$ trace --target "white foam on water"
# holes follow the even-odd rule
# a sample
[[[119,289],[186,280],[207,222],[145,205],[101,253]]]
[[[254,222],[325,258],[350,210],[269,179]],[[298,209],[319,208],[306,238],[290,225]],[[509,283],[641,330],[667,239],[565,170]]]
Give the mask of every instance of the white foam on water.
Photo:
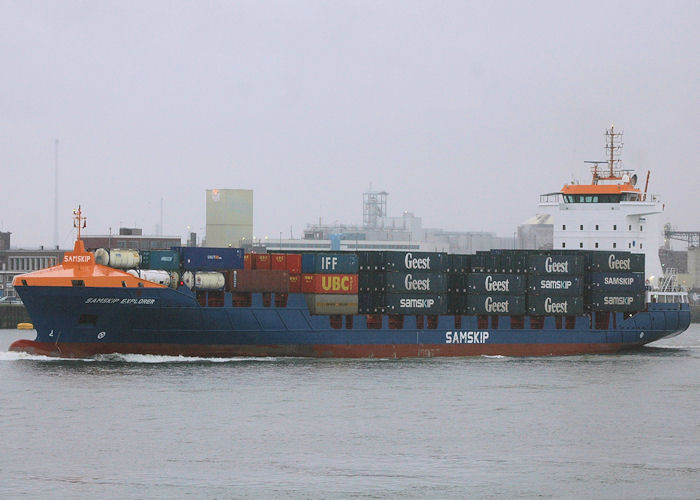
[[[176,356],[150,355],[132,354],[111,354],[107,355],[99,355],[94,360],[101,361],[154,364],[163,363],[223,363],[247,361],[277,361],[278,358],[272,357],[232,357],[228,358],[212,357],[198,357]]]
[[[89,361],[73,358],[62,358],[45,356],[29,354],[24,352],[7,351],[5,352],[0,352],[0,361],[32,360],[41,361],[49,361],[53,362],[58,361]]]
[[[0,361],[8,361],[27,360],[51,362],[64,362],[69,361],[92,362],[115,362],[134,363],[155,364],[162,363],[223,363],[247,361],[277,361],[279,358],[271,357],[242,357],[220,358],[195,357],[177,356],[144,355],[134,354],[119,354],[99,355],[93,358],[64,358],[36,355],[21,352],[8,351],[4,352],[0,352]]]

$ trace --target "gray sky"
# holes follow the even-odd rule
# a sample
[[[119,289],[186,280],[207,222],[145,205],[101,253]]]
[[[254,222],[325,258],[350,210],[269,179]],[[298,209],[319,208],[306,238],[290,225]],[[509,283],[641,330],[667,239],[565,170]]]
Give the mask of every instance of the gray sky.
[[[361,193],[369,187],[389,191],[389,215],[408,210],[423,217],[424,225],[455,230],[490,230],[506,236],[536,211],[539,194],[558,189],[574,175],[589,180],[584,160],[603,159],[604,131],[612,122],[624,132],[623,166],[637,169],[641,178],[651,169],[650,190],[667,200],[665,219],[682,228],[700,230],[700,140],[700,1],[649,2],[259,2],[41,2],[0,0],[0,133],[1,197],[0,228],[13,232],[14,246],[53,243],[54,139],[60,139],[60,245],[72,245],[71,209],[80,203],[88,212],[88,233],[101,234],[122,224],[152,232],[159,220],[160,197],[164,198],[166,234],[185,234],[188,224],[203,236],[206,188],[254,188],[255,236],[299,236],[306,223],[319,220],[361,223]]]

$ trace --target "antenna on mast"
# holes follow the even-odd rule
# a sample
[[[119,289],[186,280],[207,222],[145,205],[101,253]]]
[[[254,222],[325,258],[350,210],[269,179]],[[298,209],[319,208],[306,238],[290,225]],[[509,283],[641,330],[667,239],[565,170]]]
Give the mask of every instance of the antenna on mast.
[[[74,225],[77,229],[77,241],[81,240],[81,228],[86,228],[86,217],[82,216],[81,206],[79,205],[78,209],[73,210]]]
[[[612,124],[610,129],[606,130],[606,148],[609,154],[609,161],[610,177],[614,177],[615,166],[616,162],[619,170],[621,160],[619,158],[623,143],[621,142],[622,132],[614,133],[614,124]]]
[[[57,249],[59,244],[58,217],[58,153],[59,143],[58,139],[55,139],[55,172],[54,195],[54,245]]]

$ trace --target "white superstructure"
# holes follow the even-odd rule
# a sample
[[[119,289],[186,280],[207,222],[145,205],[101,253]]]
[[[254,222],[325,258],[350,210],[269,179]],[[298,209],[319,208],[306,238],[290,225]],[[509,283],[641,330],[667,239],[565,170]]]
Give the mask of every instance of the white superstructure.
[[[541,195],[539,205],[542,211],[553,216],[553,249],[619,250],[645,254],[646,268],[645,276],[651,286],[658,286],[663,275],[658,252],[661,241],[661,215],[665,208],[656,195],[647,194],[645,185],[644,192],[637,188],[637,176],[630,170],[621,170],[618,157],[621,146],[618,141],[621,135],[612,128],[605,133],[609,140],[606,146],[610,155],[608,162],[594,162],[591,184],[571,183],[566,185],[558,192]]]

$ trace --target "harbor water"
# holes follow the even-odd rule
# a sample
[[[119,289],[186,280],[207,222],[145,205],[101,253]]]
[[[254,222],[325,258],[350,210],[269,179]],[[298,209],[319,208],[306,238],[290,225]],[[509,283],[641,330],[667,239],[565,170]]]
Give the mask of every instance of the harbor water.
[[[682,335],[622,354],[543,358],[479,357],[475,358],[407,360],[232,359],[208,360],[150,356],[117,356],[91,360],[59,360],[6,352],[13,340],[33,337],[33,331],[0,330],[0,498],[453,498],[508,497],[590,498],[700,498],[700,325],[695,324]]]

